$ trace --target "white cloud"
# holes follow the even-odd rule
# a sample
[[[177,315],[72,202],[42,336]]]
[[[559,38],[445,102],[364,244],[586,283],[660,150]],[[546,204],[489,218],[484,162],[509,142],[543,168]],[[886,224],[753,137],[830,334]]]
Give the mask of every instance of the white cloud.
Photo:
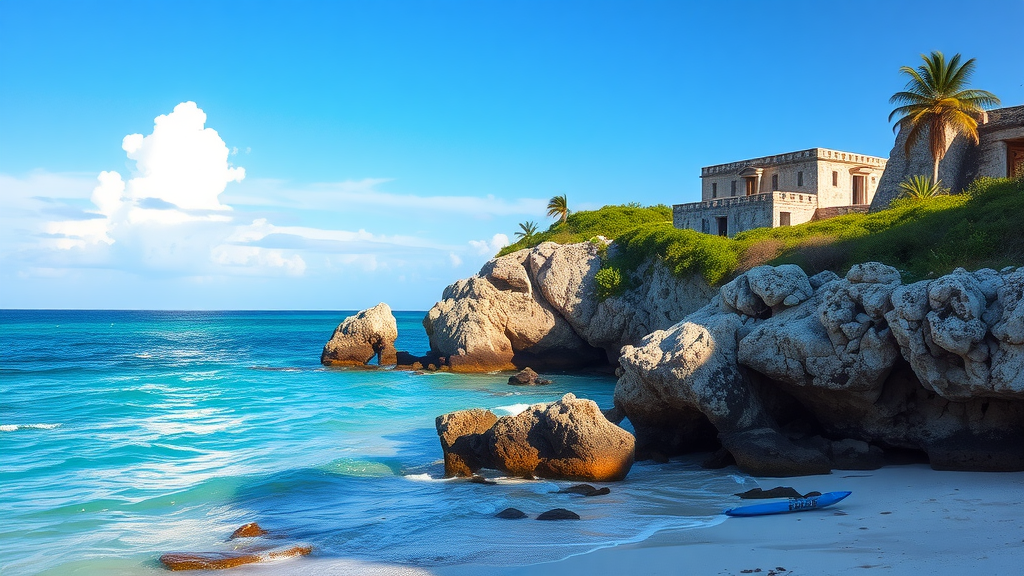
[[[264,179],[248,182],[226,195],[226,201],[236,205],[279,207],[320,210],[333,208],[349,210],[353,207],[391,209],[407,212],[419,211],[472,216],[486,218],[515,215],[536,215],[545,213],[546,201],[541,199],[523,198],[508,200],[489,195],[479,196],[424,196],[412,194],[397,194],[376,190],[378,186],[393,181],[388,178],[366,178],[359,180],[303,185],[293,185],[281,180]]]
[[[453,268],[459,267],[462,263],[462,259],[458,255],[453,252],[449,252],[449,259]]]
[[[282,250],[268,249],[252,246],[228,245],[218,245],[211,250],[211,260],[219,265],[241,267],[245,269],[279,269],[289,275],[298,276],[302,275],[306,269],[306,264],[303,258],[297,254],[289,255]]]
[[[487,256],[491,256],[495,254],[504,247],[510,244],[508,236],[502,233],[497,233],[489,240],[470,240],[468,244],[475,250],[478,255]]]

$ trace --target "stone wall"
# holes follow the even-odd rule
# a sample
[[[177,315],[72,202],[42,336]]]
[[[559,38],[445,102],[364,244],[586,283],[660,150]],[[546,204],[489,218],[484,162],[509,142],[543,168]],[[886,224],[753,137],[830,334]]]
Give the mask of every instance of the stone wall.
[[[732,198],[725,198],[702,202],[677,205],[673,206],[673,224],[676,228],[693,230],[710,234],[718,234],[717,217],[727,217],[728,237],[733,237],[739,232],[762,227],[776,227],[780,225],[780,212],[790,212],[790,225],[800,224],[811,220],[817,207],[817,196],[806,192],[776,192]]]
[[[869,207],[865,205],[858,205],[856,206],[836,206],[824,208],[818,208],[811,219],[813,221],[823,220],[854,213],[869,213]]]

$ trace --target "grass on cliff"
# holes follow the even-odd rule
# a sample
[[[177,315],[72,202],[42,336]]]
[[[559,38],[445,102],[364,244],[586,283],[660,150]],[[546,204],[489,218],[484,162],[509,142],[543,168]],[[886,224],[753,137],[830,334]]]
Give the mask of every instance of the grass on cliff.
[[[603,236],[610,239],[616,238],[625,232],[643,225],[667,222],[671,227],[672,209],[665,205],[643,207],[637,204],[606,206],[598,210],[571,213],[565,223],[557,222],[546,231],[536,233],[529,238],[523,238],[501,250],[498,255],[504,255],[521,249],[534,247],[545,241],[552,241],[563,244],[587,241],[597,236]]]
[[[756,229],[739,234],[733,239],[673,228],[669,206],[642,207],[636,204],[604,207],[598,210],[572,213],[565,223],[558,222],[545,231],[501,249],[500,256],[547,241],[566,243],[586,241],[599,235],[616,240],[615,256],[606,260],[596,279],[600,299],[620,294],[637,281],[633,274],[641,263],[652,257],[658,258],[677,276],[700,274],[712,285],[720,284],[757,265],[795,263],[811,275],[828,269],[842,275],[855,263],[875,260],[898,268],[908,282],[946,274],[958,266],[971,270],[986,267],[1024,266],[1024,179],[978,179],[962,194],[895,201],[889,209],[869,214],[851,214],[826,220],[787,227]]]
[[[677,275],[701,274],[711,285],[721,284],[737,274],[758,265],[792,263],[799,264],[809,275],[828,269],[842,275],[855,263],[876,260],[901,270],[905,281],[914,281],[948,273],[958,266],[971,270],[986,267],[998,269],[1009,265],[1024,266],[1024,178],[1011,179],[982,179],[974,182],[965,193],[924,199],[905,199],[894,202],[891,208],[871,214],[854,214],[788,227],[754,229],[732,239],[673,228],[670,221],[641,224],[616,236],[617,254],[605,262],[596,280],[600,299],[619,294],[631,286],[634,271],[646,258],[657,257]]]

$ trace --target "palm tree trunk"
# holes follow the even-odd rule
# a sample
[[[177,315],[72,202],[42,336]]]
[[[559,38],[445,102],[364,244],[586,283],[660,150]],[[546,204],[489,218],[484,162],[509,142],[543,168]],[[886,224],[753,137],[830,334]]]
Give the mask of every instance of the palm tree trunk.
[[[933,156],[933,176],[932,183],[938,183],[939,165],[940,159],[938,155]]]

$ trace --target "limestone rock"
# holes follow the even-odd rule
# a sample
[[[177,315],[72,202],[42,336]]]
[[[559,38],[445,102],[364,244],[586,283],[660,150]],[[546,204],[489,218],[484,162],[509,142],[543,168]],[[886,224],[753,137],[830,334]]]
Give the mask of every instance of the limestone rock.
[[[331,338],[324,346],[321,357],[321,363],[330,366],[361,366],[366,364],[376,355],[380,365],[396,364],[397,354],[394,344],[398,334],[396,320],[387,304],[381,303],[347,318],[337,327]]]
[[[514,508],[507,508],[495,515],[496,518],[505,519],[520,519],[528,517],[524,512],[518,509]]]
[[[899,282],[898,272],[888,266],[872,263],[854,267],[844,280],[834,280],[822,285],[814,297],[797,307],[782,311],[761,323],[739,342],[738,362],[776,380],[800,386],[813,386],[821,389],[857,392],[875,399],[881,392],[882,384],[900,355],[884,315],[890,307],[889,297],[895,288],[892,273]]]
[[[513,476],[596,481],[620,480],[626,476],[633,462],[635,441],[631,434],[607,421],[594,402],[567,394],[555,403],[534,405],[517,415],[499,418],[485,431],[480,430],[489,419],[482,411],[466,411],[447,414],[438,418],[438,430],[445,452],[446,474],[465,474],[464,470],[474,471],[482,467],[495,468]],[[455,425],[466,421],[473,421],[472,427]]]
[[[886,316],[903,354],[925,387],[949,400],[964,401],[976,398],[1024,399],[1024,304],[1024,267],[999,273],[989,269],[971,273],[961,269],[932,281],[925,281],[898,288],[892,295],[893,308]]]
[[[481,435],[492,427],[498,419],[490,410],[472,409],[449,413],[437,417],[435,423],[436,429],[439,436],[445,463],[445,476],[471,476],[489,460]]]
[[[524,368],[524,369],[508,379],[508,384],[513,385],[527,386],[546,385],[551,384],[551,381],[540,377],[535,371],[528,367]]]
[[[483,267],[478,275],[452,284],[444,292],[442,298],[427,314],[423,321],[433,353],[446,358],[453,371],[466,372],[509,370],[528,364],[555,369],[585,366],[601,360],[600,354],[579,337],[561,315],[555,311],[533,286],[533,282],[525,266],[531,250],[522,250],[492,260]]]

